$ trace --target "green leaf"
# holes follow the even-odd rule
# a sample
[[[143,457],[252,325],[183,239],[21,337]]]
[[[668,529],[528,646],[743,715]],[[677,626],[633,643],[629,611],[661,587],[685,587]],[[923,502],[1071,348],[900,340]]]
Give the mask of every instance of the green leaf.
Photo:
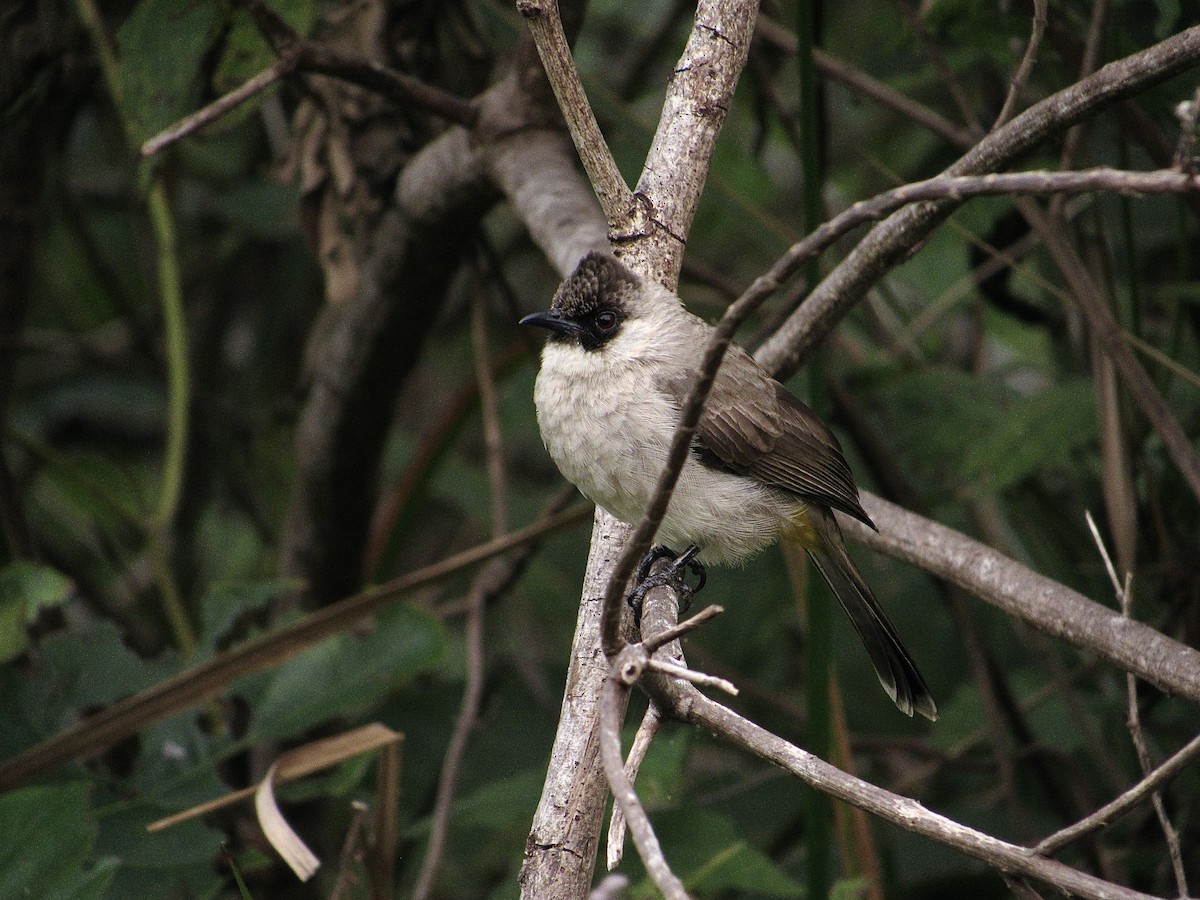
[[[89,786],[81,781],[72,783],[24,788],[0,796],[0,896],[7,898],[58,898],[95,896],[95,887],[98,881],[106,883],[103,872],[85,872],[84,867],[91,854],[96,834],[88,799]],[[111,878],[111,863],[105,862],[105,870]]]
[[[62,604],[71,596],[73,586],[70,580],[55,569],[26,561],[17,561],[0,570],[0,662],[8,661],[25,650],[27,645],[27,626],[34,620],[41,609]]]
[[[999,491],[1045,468],[1070,465],[1072,454],[1082,446],[1093,443],[1097,435],[1094,389],[1089,380],[1077,379],[1045,390],[1031,397],[1024,397],[1006,407],[988,427],[976,435],[964,462],[967,471],[985,480],[988,490]]]
[[[178,671],[179,663],[171,653],[156,661],[144,661],[124,645],[116,625],[109,622],[97,622],[85,633],[64,632],[56,634],[43,641],[29,671],[19,672],[10,666],[0,667],[0,742],[0,757],[18,752],[59,731],[83,709],[106,705],[158,682]]]
[[[653,818],[666,856],[675,872],[692,892],[711,895],[727,891],[759,897],[793,898],[805,895],[803,886],[763,853],[750,845],[727,818],[711,811],[688,808],[657,815]]]
[[[269,67],[275,61],[275,54],[266,43],[249,13],[238,9],[232,18],[230,27],[223,44],[223,52],[214,77],[214,88],[221,93],[230,91],[259,72]],[[301,36],[309,36],[316,22],[316,5],[314,0],[276,0],[268,5]]]
[[[474,827],[493,829],[502,829],[529,819],[536,806],[545,778],[545,771],[540,769],[517,773],[511,776],[490,781],[454,804],[454,820],[465,828]],[[423,830],[428,828],[429,819],[422,821]]]
[[[254,582],[220,583],[212,586],[205,592],[200,601],[201,632],[199,638],[196,661],[202,661],[215,653],[219,641],[226,636],[239,617],[261,610],[277,596],[296,585],[295,581],[283,579],[274,579]]]
[[[351,714],[374,705],[418,673],[431,669],[445,653],[445,634],[439,621],[408,604],[401,604],[379,616],[367,634],[343,633],[323,642],[282,666],[271,678],[257,707],[257,714],[246,739],[250,743],[293,735],[335,716]]]
[[[153,804],[134,801],[121,804],[100,815],[97,851],[117,858],[121,861],[107,896],[115,898],[198,898],[217,896],[223,880],[215,867],[223,839],[221,833],[193,819],[152,834],[145,829],[147,825],[162,815],[164,811]]]
[[[117,40],[121,64],[121,83],[123,106],[137,139],[145,139],[196,109],[201,99],[204,82],[203,64],[222,23],[222,5],[208,0],[141,0],[119,30]]]

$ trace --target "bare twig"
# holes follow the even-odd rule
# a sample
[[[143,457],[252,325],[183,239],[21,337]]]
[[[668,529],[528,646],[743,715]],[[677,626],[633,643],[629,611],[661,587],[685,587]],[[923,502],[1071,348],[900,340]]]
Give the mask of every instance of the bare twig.
[[[1200,25],[1181,32],[1151,47],[1107,65],[1093,75],[1035,104],[980,141],[945,172],[950,175],[970,175],[1001,170],[1039,143],[1104,106],[1145,89],[1197,64],[1200,59]],[[790,374],[808,357],[837,323],[887,271],[907,259],[913,249],[956,208],[956,201],[945,200],[904,209],[873,230],[838,264],[772,338],[760,348],[755,357],[776,375]]]
[[[1051,855],[1087,835],[1101,830],[1133,810],[1200,756],[1200,735],[1198,735],[1132,787],[1082,820],[1047,837],[1037,844],[1034,849],[1040,854]]]
[[[471,588],[465,624],[464,641],[466,676],[462,701],[439,777],[428,847],[412,896],[418,900],[424,900],[432,894],[448,834],[450,815],[458,778],[471,733],[474,729],[482,700],[485,674],[484,615],[489,596],[495,596],[497,585],[512,581],[513,566],[495,559],[478,574]],[[487,466],[492,502],[492,539],[503,533],[507,519],[507,482],[496,394],[487,345],[485,296],[477,280],[472,305],[471,332],[474,366],[481,404]]]
[[[149,157],[155,155],[182,139],[225,115],[241,104],[295,70],[299,57],[293,51],[282,55],[269,67],[251,78],[238,87],[208,104],[144,142],[139,150],[142,157]]]
[[[686,681],[698,686],[713,687],[733,696],[738,695],[738,689],[732,682],[724,678],[692,670],[686,666],[671,662],[655,659],[651,659],[647,664],[646,668],[664,675]]]
[[[382,64],[367,57],[344,53],[322,44],[302,38],[289,24],[262,0],[248,0],[247,5],[260,31],[283,58],[295,55],[295,71],[332,76],[387,97],[402,106],[414,104],[451,122],[468,126],[474,122],[476,114],[475,104]]]
[[[1077,80],[1081,80],[1093,74],[1099,61],[1101,48],[1108,11],[1108,0],[1098,0],[1093,4],[1089,25],[1077,74]],[[1084,127],[1081,122],[1069,129],[1063,142],[1063,148],[1060,158],[1062,167],[1073,167],[1084,136]]]
[[[364,835],[370,810],[367,804],[361,801],[355,801],[351,803],[352,815],[339,857],[339,866],[337,879],[329,895],[329,900],[345,900],[354,896],[360,879],[359,872],[363,854]]]
[[[517,8],[528,24],[548,78],[565,118],[574,143],[611,229],[619,233],[626,233],[639,227],[638,220],[640,207],[619,171],[588,102],[562,26],[557,0],[518,0]]]
[[[1184,870],[1178,834],[1168,816],[1159,791],[1154,789],[1150,794],[1150,799],[1167,844],[1179,898],[1189,897],[1186,874]],[[1154,770],[1140,719],[1136,677],[1131,673],[1126,674],[1127,706],[1127,722],[1131,738],[1145,779]],[[1131,590],[1132,574],[1127,572],[1123,581],[1119,579],[1111,557],[1091,513],[1086,512],[1086,521],[1102,558],[1123,616],[1130,619],[1132,601]]]
[[[898,5],[935,68],[941,76],[941,80],[948,90],[963,120],[974,135],[982,135],[984,130],[973,105],[968,98],[956,74],[945,58],[940,49],[930,36],[922,21],[920,11],[914,8],[905,0],[900,0]]]
[[[600,735],[601,755],[606,776],[616,803],[620,805],[641,858],[654,883],[668,900],[687,900],[688,894],[682,883],[671,870],[643,807],[624,768],[620,744],[620,728],[624,705],[630,688],[641,676],[650,662],[650,655],[641,644],[627,645],[612,661],[612,673],[605,681],[601,701],[601,730]]]
[[[624,875],[617,873],[613,873],[606,876],[588,895],[588,900],[622,900],[626,895],[626,891],[629,885],[629,879]]]
[[[636,732],[624,765],[626,775],[631,783],[636,782],[638,772],[653,739],[660,727],[663,719],[654,703],[650,701]],[[610,872],[619,865],[623,857],[624,841],[626,830],[626,824],[623,812],[618,804],[614,804],[610,817],[606,853],[607,868]]]
[[[1009,118],[1015,105],[1018,94],[1026,82],[1036,60],[1045,31],[1047,22],[1047,0],[1034,0],[1034,9],[1030,37],[1019,65],[1012,77],[1008,93],[1001,110],[993,126],[993,130],[1003,125]]]
[[[690,724],[714,732],[733,745],[774,764],[821,791],[922,836],[980,860],[1006,874],[1032,877],[1078,897],[1111,900],[1149,900],[1150,895],[1120,886],[1040,856],[1028,848],[1013,845],[967,827],[925,808],[919,803],[853,777],[749,721],[687,685],[646,674],[642,682],[660,707]]]

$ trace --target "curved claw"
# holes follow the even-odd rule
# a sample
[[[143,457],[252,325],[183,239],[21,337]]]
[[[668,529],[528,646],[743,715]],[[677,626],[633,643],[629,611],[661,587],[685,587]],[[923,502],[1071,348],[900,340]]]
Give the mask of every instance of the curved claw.
[[[663,545],[654,545],[639,564],[637,584],[627,601],[638,617],[646,594],[655,587],[671,586],[679,596],[681,610],[689,609],[693,597],[705,586],[707,579],[705,567],[695,559],[700,551],[696,545],[691,545],[680,555]],[[671,565],[658,574],[651,574],[651,566],[660,559],[672,559]],[[688,585],[684,577],[684,571],[690,571],[697,576],[698,582],[695,586]]]

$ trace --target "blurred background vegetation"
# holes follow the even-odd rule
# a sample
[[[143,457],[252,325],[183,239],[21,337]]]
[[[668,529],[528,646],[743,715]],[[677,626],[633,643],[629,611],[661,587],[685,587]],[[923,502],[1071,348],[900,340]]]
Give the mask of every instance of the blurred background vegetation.
[[[331,256],[361,244],[331,242],[305,164],[313,127],[300,113],[325,89],[296,78],[273,87],[148,163],[136,151],[145,139],[272,64],[274,57],[244,5],[205,0],[19,1],[0,12],[0,228],[0,439],[0,759],[30,748],[89,714],[318,606],[532,522],[563,487],[538,438],[531,397],[537,338],[517,333],[519,314],[545,306],[558,280],[509,208],[488,196],[461,226],[453,268],[395,291],[398,341],[385,375],[356,381],[366,425],[381,441],[377,464],[348,457],[351,549],[325,566],[326,587],[298,589],[305,568],[290,557],[314,359],[346,272]],[[863,303],[792,384],[833,422],[861,484],[967,533],[1103,603],[1116,602],[1083,516],[1090,509],[1134,578],[1134,615],[1187,644],[1200,644],[1200,512],[1145,420],[1124,399],[1098,400],[1097,361],[1054,267],[1005,199],[971,202]],[[361,862],[338,862],[357,798],[374,802],[372,760],[358,759],[283,791],[284,809],[326,864],[311,885],[299,886],[257,834],[248,804],[150,835],[146,823],[252,782],[278,750],[373,720],[404,734],[396,892],[407,896],[425,854],[439,772],[464,689],[463,599],[471,590],[470,571],[408,597],[373,621],[229,687],[221,700],[154,724],[86,763],[62,766],[0,796],[0,897],[236,897],[235,870],[253,897],[324,897]],[[932,726],[896,714],[844,622],[833,626],[835,755],[862,775],[1001,838],[1027,843],[1081,817],[1139,778],[1126,724],[1125,678],[896,562],[853,550],[939,697],[942,719]],[[699,897],[798,897],[821,867],[840,896],[858,896],[869,877],[885,897],[1006,896],[1004,881],[985,867],[887,825],[854,835],[842,809],[826,854],[797,783],[690,730],[668,727],[654,744],[639,783],[672,864]],[[826,215],[884,189],[937,173],[963,149],[830,75],[829,58],[937,112],[963,134],[994,120],[1030,31],[1030,3],[859,0],[819,4],[821,199]],[[582,523],[553,534],[486,609],[483,702],[463,763],[435,897],[512,897],[557,718],[589,536]],[[794,3],[769,0],[689,244],[680,292],[694,311],[712,318],[805,231]],[[1098,197],[1067,201],[1071,235],[1178,420],[1193,437],[1200,421],[1200,259],[1195,199]],[[689,643],[691,664],[730,677],[743,689],[737,708],[804,745],[804,585],[771,550],[740,571],[714,571],[702,599],[729,610]],[[592,0],[576,48],[589,95],[628,181],[636,181],[670,72],[692,22],[686,2]],[[466,98],[480,91],[524,35],[512,4],[489,0],[363,2],[388,65]],[[341,121],[356,152],[343,186],[354,227],[372,228],[403,165],[447,126],[444,119],[362,93],[361,118]],[[1173,109],[1196,89],[1194,72],[1135,98],[1138,116],[1104,113],[1079,131],[1072,164],[1156,168],[1179,135]],[[1162,833],[1148,806],[1063,859],[1151,893],[1175,891]],[[1108,4],[1097,48],[1104,63],[1200,22],[1193,0],[1121,0]],[[1053,3],[1046,39],[1017,108],[1076,81],[1095,2]],[[507,522],[498,523],[478,394],[471,317],[480,302],[502,438]],[[1196,710],[1143,687],[1140,713],[1156,761],[1195,734]],[[1192,768],[1165,792],[1194,886],[1200,884],[1200,775]],[[321,38],[350,8],[309,0],[272,0],[292,29]],[[797,299],[783,291],[742,335],[751,348]],[[1060,142],[1023,161],[1022,168],[1059,167]],[[632,896],[651,896],[631,853]],[[997,249],[1017,257],[1014,267],[988,266]]]

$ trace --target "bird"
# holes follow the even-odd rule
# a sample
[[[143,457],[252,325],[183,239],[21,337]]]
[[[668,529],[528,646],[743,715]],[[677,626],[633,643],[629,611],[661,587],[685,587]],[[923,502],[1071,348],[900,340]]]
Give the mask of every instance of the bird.
[[[937,708],[929,689],[894,626],[848,554],[834,509],[876,528],[860,502],[857,486],[836,437],[817,415],[735,343],[730,345],[715,378],[686,459],[656,537],[666,548],[687,547],[679,560],[710,564],[738,564],[779,539],[805,548],[857,631],[884,690],[903,713],[937,720]],[[626,524],[639,521],[653,497],[687,393],[714,327],[685,309],[677,294],[637,274],[612,253],[594,250],[585,255],[555,293],[549,309],[525,316],[519,323],[548,331],[534,390],[537,421],[547,451],[563,475],[593,502]]]

